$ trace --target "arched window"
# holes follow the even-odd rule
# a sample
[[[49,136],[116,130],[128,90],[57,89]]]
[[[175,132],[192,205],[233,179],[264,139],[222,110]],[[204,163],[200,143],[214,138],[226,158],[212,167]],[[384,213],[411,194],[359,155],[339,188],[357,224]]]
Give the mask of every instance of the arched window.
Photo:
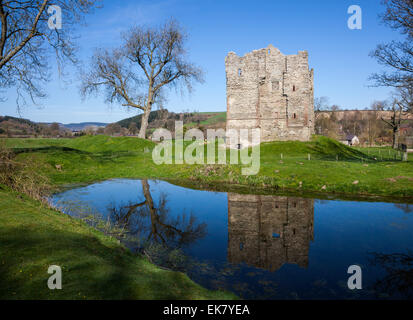
[[[296,113],[293,114],[293,115],[294,120],[295,119],[297,118]]]
[[[294,84],[293,86],[293,90],[295,93],[296,89],[296,86]]]
[[[242,74],[242,70],[240,69],[238,69],[238,76],[241,76]]]

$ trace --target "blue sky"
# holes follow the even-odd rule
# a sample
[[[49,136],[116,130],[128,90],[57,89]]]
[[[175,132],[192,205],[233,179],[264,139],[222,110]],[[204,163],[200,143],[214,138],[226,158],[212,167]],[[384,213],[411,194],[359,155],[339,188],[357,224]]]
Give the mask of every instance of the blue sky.
[[[87,25],[80,28],[80,37],[78,41],[80,49],[79,56],[86,64],[94,49],[99,47],[108,48],[120,45],[120,33],[135,24],[157,25],[172,17],[178,20],[190,36],[187,45],[191,61],[202,67],[206,74],[206,82],[201,85],[196,85],[193,93],[182,96],[180,92],[169,91],[166,107],[169,111],[179,112],[184,110],[211,111],[226,111],[225,69],[224,60],[228,52],[233,51],[240,55],[272,44],[277,47],[285,54],[294,54],[301,50],[308,50],[310,66],[315,69],[315,96],[326,96],[330,98],[330,102],[346,108],[365,109],[376,99],[386,99],[391,91],[386,88],[370,88],[368,78],[371,73],[383,68],[367,55],[379,43],[397,39],[400,35],[379,23],[378,14],[384,10],[379,0],[274,0],[270,1],[250,0],[213,0],[115,1],[103,0],[104,7],[86,18]],[[129,111],[120,106],[105,104],[103,96],[82,101],[78,91],[79,83],[75,73],[72,73],[73,79],[69,84],[59,80],[55,67],[51,61],[53,80],[45,86],[49,97],[41,101],[42,107],[30,105],[24,108],[21,113],[22,117],[41,122],[57,121],[62,123],[92,121],[111,122],[136,115],[137,111]],[[348,7],[354,4],[359,5],[363,11],[363,21],[362,30],[351,30],[347,27]],[[9,90],[6,94],[8,98],[6,102],[0,102],[0,114],[17,116],[14,90]]]

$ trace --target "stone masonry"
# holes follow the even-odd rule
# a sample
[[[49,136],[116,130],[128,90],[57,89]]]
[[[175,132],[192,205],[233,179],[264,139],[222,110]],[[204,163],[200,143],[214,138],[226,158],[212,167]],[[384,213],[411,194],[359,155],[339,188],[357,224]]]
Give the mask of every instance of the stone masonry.
[[[237,264],[243,262],[251,266],[271,271],[275,271],[282,267],[285,263],[294,264],[304,268],[308,267],[308,258],[310,243],[313,239],[314,235],[313,225],[314,221],[314,200],[289,197],[275,196],[243,195],[228,193],[228,262]]]
[[[309,70],[308,57],[307,51],[299,51],[297,55],[283,55],[275,46],[270,45],[266,48],[252,51],[241,58],[233,52],[229,53],[226,58],[227,100],[227,131],[231,129],[248,129],[259,128],[261,133],[261,142],[297,140],[302,141],[308,141],[314,132],[314,104],[313,81],[313,69]]]

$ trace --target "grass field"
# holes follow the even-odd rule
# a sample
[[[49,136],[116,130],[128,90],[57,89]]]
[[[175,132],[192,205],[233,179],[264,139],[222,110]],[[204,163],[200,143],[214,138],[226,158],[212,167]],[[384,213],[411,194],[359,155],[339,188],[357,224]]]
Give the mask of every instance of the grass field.
[[[328,194],[338,194],[354,196],[376,196],[405,199],[411,199],[413,195],[413,154],[407,162],[400,161],[401,156],[390,148],[352,148],[325,137],[316,137],[312,142],[276,142],[261,144],[260,171],[258,175],[244,177],[241,173],[241,165],[155,165],[152,160],[152,150],[155,144],[150,141],[127,137],[113,138],[105,136],[95,136],[72,139],[6,139],[7,146],[13,148],[20,160],[31,161],[41,164],[41,169],[45,175],[49,176],[54,186],[79,183],[85,183],[112,178],[156,178],[195,183],[214,185],[224,184],[229,185],[245,186],[252,192],[262,189],[276,191]],[[56,170],[55,165],[62,165],[63,171]]]

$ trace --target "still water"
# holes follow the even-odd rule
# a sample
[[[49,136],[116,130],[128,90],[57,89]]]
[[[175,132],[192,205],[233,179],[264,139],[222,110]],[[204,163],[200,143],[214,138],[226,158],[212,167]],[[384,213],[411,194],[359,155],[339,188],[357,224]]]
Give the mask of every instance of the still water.
[[[330,201],[297,197],[250,195],[192,190],[161,181],[117,179],[94,184],[54,195],[52,201],[67,213],[83,219],[96,226],[120,237],[121,241],[134,251],[147,254],[154,262],[169,268],[186,272],[194,281],[209,289],[223,289],[231,291],[246,299],[372,299],[413,298],[413,205],[403,204],[345,201]],[[347,272],[350,265],[359,265],[362,271],[362,290],[350,290],[346,284],[350,276]]]

